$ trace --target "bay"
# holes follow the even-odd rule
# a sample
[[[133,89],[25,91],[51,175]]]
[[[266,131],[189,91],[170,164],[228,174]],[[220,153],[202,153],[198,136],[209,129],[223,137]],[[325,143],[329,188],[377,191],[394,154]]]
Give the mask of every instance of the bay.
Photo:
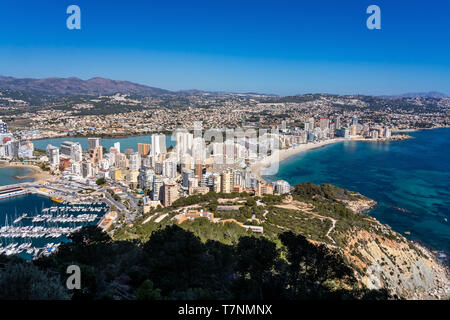
[[[11,167],[0,167],[0,186],[4,186],[14,184],[34,181],[34,179],[32,178],[27,178],[19,179],[15,177],[24,177],[32,173],[33,172],[29,169],[25,168]]]
[[[399,233],[410,232],[409,237],[437,250],[450,251],[450,160],[450,128],[442,128],[408,133],[415,138],[409,140],[385,142],[347,141],[304,152],[291,157],[280,163],[280,168],[276,175],[263,177],[267,180],[272,181],[282,179],[292,184],[309,181],[316,184],[328,183],[358,192],[377,201],[379,205],[368,213],[383,223],[387,224]]]

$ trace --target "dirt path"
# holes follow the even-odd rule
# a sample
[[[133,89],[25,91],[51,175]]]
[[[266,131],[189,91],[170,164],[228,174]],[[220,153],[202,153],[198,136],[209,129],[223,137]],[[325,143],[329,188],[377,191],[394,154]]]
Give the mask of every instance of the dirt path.
[[[337,220],[333,218],[320,215],[314,212],[312,212],[313,208],[309,205],[304,203],[297,203],[301,206],[305,208],[303,209],[302,209],[297,206],[293,204],[274,205],[276,206],[274,207],[291,210],[301,211],[314,216],[322,220],[325,219],[332,221],[332,225],[327,232],[325,236],[333,243],[336,244],[335,240],[330,236],[330,233],[335,229]]]

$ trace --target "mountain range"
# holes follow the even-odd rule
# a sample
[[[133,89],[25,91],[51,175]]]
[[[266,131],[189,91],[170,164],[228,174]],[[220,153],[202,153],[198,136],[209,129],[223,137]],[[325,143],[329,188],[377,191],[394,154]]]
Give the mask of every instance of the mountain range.
[[[202,93],[218,94],[220,92],[210,92],[198,90],[185,90],[176,92],[135,83],[128,81],[115,80],[99,77],[92,78],[88,80],[83,80],[76,77],[64,78],[44,78],[40,79],[28,78],[17,78],[4,76],[0,76],[0,89],[6,89],[31,93],[55,96],[88,95],[108,95],[117,93],[128,94],[132,94],[144,96],[153,96],[169,94],[188,95]],[[380,96],[380,98],[413,98],[417,97],[430,98],[445,98],[449,96],[439,92],[424,92],[420,93],[408,93],[399,95],[385,96]],[[272,94],[245,93],[239,95],[258,95],[277,96]]]
[[[128,94],[134,94],[148,96],[167,94],[171,93],[171,91],[125,81],[114,80],[98,77],[87,80],[83,80],[75,77],[65,78],[49,78],[39,79],[6,77],[0,76],[0,88],[18,91],[23,91],[36,94],[40,94],[60,96],[81,95],[105,95],[117,93]]]

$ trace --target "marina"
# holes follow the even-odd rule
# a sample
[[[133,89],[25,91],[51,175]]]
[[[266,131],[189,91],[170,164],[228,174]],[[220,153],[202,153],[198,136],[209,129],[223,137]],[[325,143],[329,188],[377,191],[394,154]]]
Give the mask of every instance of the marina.
[[[62,236],[67,236],[74,232],[75,232],[82,228],[82,226],[72,227],[50,227],[48,228],[40,226],[14,227],[15,226],[5,226],[0,229],[0,238],[19,238],[23,239],[36,238],[58,238]]]
[[[7,256],[18,255],[24,253],[31,255],[35,258],[41,255],[48,255],[56,251],[60,244],[48,243],[46,246],[38,248],[39,247],[33,247],[31,242],[27,242],[29,243],[24,243],[20,244],[16,243],[10,243],[4,247],[0,242],[0,255],[3,254]]]
[[[86,202],[79,202],[72,204],[64,203],[56,203],[49,198],[36,194],[26,194],[17,197],[0,200],[0,253],[8,256],[15,255],[28,259],[35,259],[43,255],[48,255],[58,250],[59,245],[64,242],[70,241],[68,238],[71,234],[78,231],[84,226],[97,223],[109,209],[103,203],[99,202],[90,203]]]

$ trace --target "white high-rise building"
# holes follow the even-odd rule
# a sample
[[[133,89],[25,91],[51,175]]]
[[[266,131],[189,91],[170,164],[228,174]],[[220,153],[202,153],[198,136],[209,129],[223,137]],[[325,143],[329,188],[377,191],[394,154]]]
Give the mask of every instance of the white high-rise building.
[[[385,136],[387,139],[391,138],[392,135],[391,130],[390,128],[386,127],[385,130]]]
[[[161,134],[153,134],[151,137],[151,153],[154,157],[155,156],[162,153],[166,153],[166,139],[165,135]]]
[[[88,138],[88,146],[89,150],[91,150],[95,149],[95,148],[100,146],[100,138]]]
[[[152,187],[153,181],[155,178],[155,174],[153,170],[150,167],[142,166],[139,171],[138,182],[139,189],[140,188],[144,190],[144,189],[148,189]]]
[[[320,128],[323,131],[327,129],[329,129],[329,119],[325,117],[321,117],[323,118],[320,118],[320,124],[319,122]]]
[[[73,174],[77,175],[81,175],[81,166],[79,162],[76,162],[72,164],[71,169]]]
[[[135,152],[131,154],[129,160],[129,169],[132,170],[139,170],[141,165],[141,158],[139,153],[137,152]]]
[[[115,142],[113,146],[115,150],[119,153],[120,153],[120,146],[121,148],[120,142]]]
[[[245,187],[246,183],[245,175],[245,171],[237,170],[236,169],[233,173],[233,180],[234,185],[240,185]]]
[[[66,157],[71,157],[72,148],[75,143],[76,142],[68,141],[63,141],[60,146],[60,154],[63,155],[68,156]]]
[[[177,163],[176,159],[172,158],[170,158],[163,161],[163,176],[167,177],[168,178],[175,178],[177,174]]]
[[[147,156],[146,158],[141,159],[141,167],[143,167],[144,166],[153,168],[152,160],[153,160],[151,156]]]
[[[183,155],[187,154],[191,155],[192,151],[193,141],[193,134],[186,132],[179,131],[175,133],[176,137],[176,148],[178,159],[181,159]]]
[[[192,152],[192,158],[195,159],[199,159],[203,160],[206,159],[206,154],[207,150],[204,138],[202,137],[196,137],[193,139]]]
[[[155,173],[158,175],[163,175],[163,170],[164,172],[163,166],[163,162],[159,161],[157,161],[154,166]]]
[[[73,161],[78,162],[82,161],[82,148],[80,143],[74,143],[73,145],[72,143],[71,149],[70,156]]]
[[[104,158],[105,159],[100,160],[98,166],[99,164],[99,168],[103,170],[109,170],[110,167],[109,160]]]
[[[163,183],[162,179],[158,177],[156,177],[153,179],[152,188],[152,200],[157,201],[161,200],[161,195]]]
[[[308,121],[304,123],[304,130],[307,131],[312,131],[314,127],[314,123],[309,121]]]
[[[6,157],[5,145],[1,145],[0,143],[0,158],[5,157]]]
[[[194,178],[189,178],[188,183],[188,188],[194,188],[198,187],[198,179],[193,177]]]
[[[116,155],[113,153],[108,153],[103,156],[104,160],[105,158],[109,163],[109,165],[110,167],[115,165],[115,163]]]
[[[50,145],[48,145],[46,150],[49,158],[50,166],[55,167],[59,165],[60,161],[60,157],[59,150],[56,146]]]
[[[339,116],[336,116],[334,123],[335,121],[335,130],[337,130],[341,129],[341,120]]]
[[[233,174],[231,170],[227,170],[221,173],[221,193],[231,193],[233,189],[233,184],[234,180],[233,178]]]
[[[92,163],[89,160],[88,162],[84,162],[82,163],[82,167],[81,169],[83,178],[87,178],[92,177],[93,173]]]
[[[281,180],[277,180],[277,181],[273,183],[275,191],[279,194],[285,194],[290,192],[290,185],[287,181]]]
[[[14,152],[15,146],[13,139],[12,141],[7,141],[5,145],[4,143],[4,153],[6,157],[11,158],[15,157],[15,150]],[[48,149],[47,152],[48,154]]]
[[[313,130],[315,126],[315,119],[312,117],[308,119],[308,123],[310,124],[310,130]]]
[[[187,155],[192,155],[192,146],[194,138],[194,135],[186,131],[176,131],[175,134],[176,146],[175,150],[176,150],[177,157],[180,161],[184,155],[189,154]]]
[[[184,188],[188,188],[189,186],[189,179],[194,177],[194,172],[192,170],[184,169],[182,171],[182,185]]]
[[[249,174],[248,186],[249,188],[254,189],[256,190],[258,186],[258,178],[252,173]]]
[[[18,157],[21,158],[31,158],[33,157],[34,149],[34,145],[33,143],[28,141],[29,142],[26,142],[20,143],[20,145],[18,149]]]

